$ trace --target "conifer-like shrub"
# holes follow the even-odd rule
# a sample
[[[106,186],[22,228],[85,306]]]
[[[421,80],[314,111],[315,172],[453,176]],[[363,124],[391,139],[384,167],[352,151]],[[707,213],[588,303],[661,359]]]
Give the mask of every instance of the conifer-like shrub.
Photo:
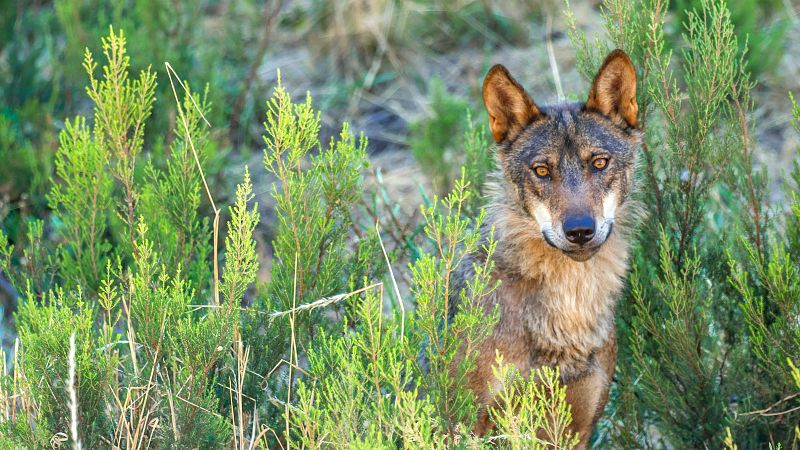
[[[581,437],[570,432],[571,412],[558,371],[547,367],[521,374],[498,354],[494,368],[496,404],[487,411],[494,428],[485,437],[472,434],[479,410],[464,380],[476,364],[476,350],[497,323],[499,311],[485,312],[477,300],[496,289],[491,256],[471,268],[467,288],[453,293],[453,277],[477,250],[492,256],[496,243],[478,238],[485,219],[483,187],[495,165],[483,124],[460,115],[464,107],[439,91],[442,129],[417,128],[416,157],[445,177],[431,196],[424,195],[415,232],[393,228],[372,199],[379,196],[389,205],[391,192],[374,192],[365,180],[368,142],[345,123],[329,142],[320,142],[321,116],[309,95],[294,101],[280,78],[265,105],[262,168],[242,167],[234,194],[227,196],[210,173],[221,156],[207,119],[215,117],[212,90],[194,91],[169,64],[161,77],[143,61],[130,62],[125,34],[111,30],[102,40],[102,60],[82,52],[90,117],[77,116],[64,123],[52,161],[53,174],[30,180],[54,214],[47,220],[31,220],[0,236],[0,268],[19,294],[13,321],[18,337],[12,351],[4,355],[0,386],[0,448],[573,448]],[[766,172],[755,166],[753,79],[729,9],[721,0],[701,0],[678,25],[667,1],[608,0],[603,5],[606,36],[590,43],[568,13],[579,71],[590,78],[610,48],[624,48],[637,67],[639,119],[644,135],[636,197],[647,217],[634,235],[630,277],[618,307],[618,365],[608,406],[591,441],[597,448],[796,448],[800,408],[800,165],[788,174],[784,204],[772,203]],[[255,233],[266,201],[273,204],[270,269],[262,271]],[[25,140],[0,118],[0,144]],[[672,51],[666,40],[681,26],[683,43]],[[28,155],[26,170],[50,164]],[[59,6],[64,24],[71,17],[68,1]],[[175,109],[174,121],[163,116],[166,103]],[[171,140],[158,139],[159,131],[172,127]],[[800,106],[794,104],[796,126],[800,132]],[[464,149],[443,147],[456,140]]]
[[[481,182],[486,170],[479,146],[485,137],[470,126],[469,164],[448,195],[421,207],[424,233],[416,238],[417,255],[408,269],[410,288],[401,295],[379,227],[363,222],[357,208],[364,191],[362,172],[367,165],[366,139],[352,135],[347,124],[326,146],[319,142],[320,118],[309,97],[296,104],[279,81],[266,107],[263,168],[275,181],[266,194],[275,199],[274,256],[268,284],[256,284],[259,262],[253,233],[260,219],[249,169],[245,168],[231,206],[218,205],[204,170],[214,150],[205,118],[211,105],[166,67],[178,113],[166,161],[148,159],[145,124],[154,107],[156,78],[149,69],[131,77],[124,33],[112,30],[103,40],[102,70],[89,51],[84,54],[88,98],[95,104],[92,120],[76,116],[61,133],[48,199],[55,214],[51,223],[30,222],[26,243],[18,249],[0,233],[0,267],[22,294],[14,319],[19,338],[0,382],[0,442],[4,447],[147,448],[284,448],[508,446],[519,448],[557,443],[563,449],[577,438],[565,431],[571,419],[557,375],[550,370],[526,380],[498,360],[502,404],[490,412],[502,434],[480,438],[470,435],[479,410],[463,379],[474,364],[477,346],[495,326],[496,314],[486,315],[476,301],[496,287],[491,281],[492,260],[472,268],[475,277],[462,292],[451,292],[451,277],[480,243],[478,230],[484,218],[473,182]],[[553,422],[547,436],[537,435],[536,428]],[[448,302],[458,297],[459,310]],[[465,357],[455,357],[464,345]]]
[[[792,447],[797,445],[798,390],[791,373],[800,353],[796,330],[800,293],[796,289],[796,248],[797,223],[794,189],[798,189],[796,167],[786,185],[790,208],[769,204],[767,173],[754,166],[753,82],[748,71],[745,44],[737,39],[731,14],[725,1],[703,0],[685,14],[685,23],[670,23],[669,1],[633,2],[610,0],[603,4],[606,38],[590,44],[571,17],[570,37],[577,48],[579,69],[588,78],[594,73],[600,58],[609,48],[620,47],[629,54],[638,70],[637,98],[644,141],[640,167],[639,194],[647,214],[632,256],[629,288],[618,309],[620,348],[616,384],[595,444],[635,448],[698,448],[737,444],[743,448]],[[679,49],[669,50],[664,29],[681,26],[683,42]]]

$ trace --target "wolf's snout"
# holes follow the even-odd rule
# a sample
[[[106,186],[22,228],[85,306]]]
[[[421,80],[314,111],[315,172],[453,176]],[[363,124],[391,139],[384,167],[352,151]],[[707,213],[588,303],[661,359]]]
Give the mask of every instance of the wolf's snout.
[[[579,216],[568,216],[563,223],[563,227],[565,235],[568,241],[575,244],[582,245],[588,242],[594,237],[595,231],[595,221],[591,216],[585,215]]]

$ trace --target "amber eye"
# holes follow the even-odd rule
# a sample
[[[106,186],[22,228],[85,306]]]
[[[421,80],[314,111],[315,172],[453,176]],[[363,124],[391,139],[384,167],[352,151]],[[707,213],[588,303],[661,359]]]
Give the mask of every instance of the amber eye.
[[[603,170],[607,165],[608,163],[608,159],[606,158],[598,158],[593,161],[593,165],[595,169],[599,170]]]
[[[540,178],[544,178],[548,177],[550,173],[549,169],[545,166],[538,166],[534,167],[534,169],[535,174]]]

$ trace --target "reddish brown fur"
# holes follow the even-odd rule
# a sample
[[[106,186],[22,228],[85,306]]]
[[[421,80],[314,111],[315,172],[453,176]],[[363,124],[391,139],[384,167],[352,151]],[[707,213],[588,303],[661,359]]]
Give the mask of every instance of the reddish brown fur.
[[[490,70],[484,85],[484,100],[489,111],[491,131],[499,145],[498,154],[501,170],[492,186],[487,228],[493,227],[497,244],[493,277],[501,282],[499,289],[481,300],[485,311],[499,310],[500,320],[492,335],[479,347],[476,368],[468,377],[468,383],[482,405],[491,405],[497,381],[492,372],[497,350],[524,375],[543,365],[559,367],[573,415],[572,430],[581,434],[580,448],[585,448],[608,399],[610,383],[614,373],[617,349],[614,324],[615,303],[628,268],[628,229],[638,215],[636,204],[627,198],[633,187],[634,149],[639,145],[640,135],[636,129],[635,72],[626,55],[616,50],[607,59],[597,76],[586,105],[538,108],[502,66]],[[573,147],[574,173],[563,175],[588,179],[574,188],[545,198],[553,188],[540,188],[527,172],[526,159],[533,141],[541,148],[558,143],[542,142],[543,130],[559,115],[565,117],[559,125],[569,137]],[[545,239],[542,217],[554,223],[563,218],[563,209],[583,203],[596,215],[611,212],[611,226],[604,241],[591,251],[574,254]],[[594,148],[610,147],[615,145],[623,150],[611,151],[613,165],[602,179],[577,167],[591,160]],[[603,128],[610,142],[595,142],[575,121]],[[490,429],[487,411],[483,407],[475,431],[482,435]],[[463,287],[472,274],[469,260],[456,280],[456,285]],[[480,262],[486,256],[479,253],[470,256],[473,262]],[[597,206],[597,199],[607,199],[615,204]]]

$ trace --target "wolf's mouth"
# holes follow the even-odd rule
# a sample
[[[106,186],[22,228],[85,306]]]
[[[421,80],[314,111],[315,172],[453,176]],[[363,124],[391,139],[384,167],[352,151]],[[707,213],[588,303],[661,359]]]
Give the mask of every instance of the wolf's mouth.
[[[565,255],[578,262],[583,262],[588,260],[592,257],[599,251],[603,244],[601,244],[594,247],[576,250],[573,251],[563,250],[562,251]]]
[[[586,261],[593,257],[602,247],[607,241],[613,230],[613,223],[610,223],[603,239],[603,241],[595,244],[589,243],[585,246],[579,246],[572,248],[564,248],[557,245],[553,242],[553,240],[547,232],[542,233],[544,239],[547,244],[561,252],[575,261],[582,262]]]

